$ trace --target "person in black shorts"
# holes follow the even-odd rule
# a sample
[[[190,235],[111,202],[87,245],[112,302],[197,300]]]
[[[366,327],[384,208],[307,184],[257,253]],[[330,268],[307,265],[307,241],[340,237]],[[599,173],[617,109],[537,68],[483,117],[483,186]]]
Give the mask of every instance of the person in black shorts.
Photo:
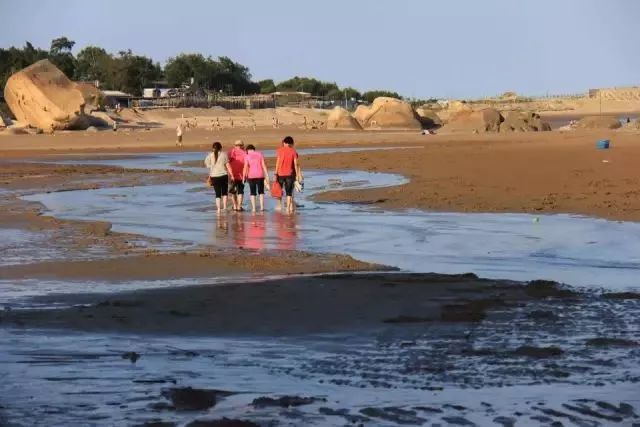
[[[255,150],[255,146],[251,144],[247,146],[247,153],[245,157],[245,162],[243,174],[243,180],[248,181],[250,190],[250,200],[252,209],[252,213],[256,211],[256,196],[259,197],[260,210],[264,212],[264,193],[265,185],[269,187],[268,172],[263,154]]]
[[[296,176],[299,171],[298,154],[293,147],[294,141],[292,137],[288,136],[283,139],[283,146],[277,150],[276,168],[275,172],[278,182],[283,189],[286,196],[286,209],[288,213],[292,213],[294,211],[295,207],[293,199],[293,193]]]
[[[209,170],[209,175],[208,180],[213,187],[215,192],[217,212],[219,213],[223,210],[227,210],[227,200],[229,181],[229,177],[232,173],[228,157],[222,150],[222,146],[220,142],[214,142],[212,146],[212,152],[208,153],[208,154],[204,161],[205,165]]]

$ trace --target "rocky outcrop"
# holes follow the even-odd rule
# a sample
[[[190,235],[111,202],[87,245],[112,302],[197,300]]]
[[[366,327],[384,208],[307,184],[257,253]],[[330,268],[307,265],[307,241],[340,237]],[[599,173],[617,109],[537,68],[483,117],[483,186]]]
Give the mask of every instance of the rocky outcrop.
[[[327,129],[359,130],[362,130],[362,128],[358,121],[349,113],[349,111],[342,107],[336,106],[329,115],[327,119]]]
[[[442,126],[443,122],[436,112],[431,109],[423,107],[416,108],[416,112],[422,125],[423,129],[436,129]]]
[[[460,132],[475,133],[498,132],[500,130],[500,126],[504,119],[500,112],[492,108],[489,108],[477,111],[463,109],[451,115],[447,124],[442,130],[454,133]]]
[[[548,123],[544,122],[538,114],[533,112],[528,112],[510,111],[505,114],[503,123],[500,126],[500,132],[527,132],[546,131],[550,131],[551,127]]]
[[[45,132],[51,132],[58,130],[84,128],[88,126],[84,111],[85,98],[75,83],[68,79],[57,67],[47,60],[41,60],[14,74],[8,79],[4,92],[6,102],[16,119],[33,127],[41,129]]]
[[[622,127],[622,125],[616,116],[586,116],[576,122],[574,126],[575,129],[617,129]]]
[[[366,129],[408,129],[421,130],[422,126],[418,116],[410,104],[398,99],[386,97],[379,97],[374,100],[370,107],[359,106],[354,115],[362,127]]]

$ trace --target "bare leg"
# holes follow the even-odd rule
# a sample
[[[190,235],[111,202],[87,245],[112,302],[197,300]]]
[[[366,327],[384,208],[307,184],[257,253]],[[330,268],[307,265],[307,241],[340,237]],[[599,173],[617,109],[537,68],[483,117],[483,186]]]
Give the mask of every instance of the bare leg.
[[[265,210],[264,199],[264,194],[260,194],[259,196],[260,210],[263,211]]]
[[[216,198],[215,200],[217,211],[217,213],[220,213],[221,209],[221,202],[220,198]]]
[[[237,204],[236,195],[232,194],[230,197],[232,202],[233,208],[235,210],[239,209],[238,208]]]
[[[281,198],[277,200],[275,208],[276,211],[281,211],[282,209],[282,205],[283,201],[282,196]]]
[[[287,196],[287,211],[288,213],[292,213],[293,211],[293,197],[291,196]]]
[[[251,195],[250,197],[250,201],[252,210],[252,212],[256,212],[256,196]]]
[[[227,196],[225,195],[226,196],[222,196],[222,208],[225,212],[227,209]]]
[[[243,194],[239,194],[235,197],[237,197],[237,206],[238,210],[241,210],[243,206],[243,201],[244,197]]]

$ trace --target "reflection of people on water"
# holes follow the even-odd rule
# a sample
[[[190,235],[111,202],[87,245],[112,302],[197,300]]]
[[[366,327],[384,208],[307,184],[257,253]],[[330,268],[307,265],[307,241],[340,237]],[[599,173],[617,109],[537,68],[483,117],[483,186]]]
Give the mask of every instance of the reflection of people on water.
[[[241,216],[235,216],[234,230],[234,240],[237,247],[256,250],[260,250],[265,248],[266,225],[264,216],[260,215],[258,216],[252,216],[250,221],[245,222],[245,218]]]
[[[259,199],[260,211],[264,211],[264,194],[265,186],[269,187],[269,177],[267,167],[262,153],[255,150],[255,146],[250,143],[247,147],[247,153],[245,159],[243,177],[244,181],[248,181],[250,190],[250,199],[252,210],[252,212],[256,212],[256,195]]]
[[[277,214],[273,216],[275,223],[275,229],[277,237],[277,249],[286,250],[292,250],[296,249],[297,243],[297,225],[298,217],[294,215],[281,215]]]

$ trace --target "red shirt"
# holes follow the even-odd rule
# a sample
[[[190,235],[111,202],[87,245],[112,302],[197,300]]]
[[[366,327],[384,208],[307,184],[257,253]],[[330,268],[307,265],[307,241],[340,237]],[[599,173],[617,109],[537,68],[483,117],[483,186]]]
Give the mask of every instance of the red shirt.
[[[246,153],[242,148],[235,147],[230,150],[228,156],[230,165],[233,175],[233,180],[243,180],[243,172],[245,160]]]
[[[287,146],[283,146],[277,150],[277,157],[280,159],[279,168],[277,172],[279,176],[290,176],[295,174],[294,164],[294,160],[298,158],[298,154],[294,148]]]

